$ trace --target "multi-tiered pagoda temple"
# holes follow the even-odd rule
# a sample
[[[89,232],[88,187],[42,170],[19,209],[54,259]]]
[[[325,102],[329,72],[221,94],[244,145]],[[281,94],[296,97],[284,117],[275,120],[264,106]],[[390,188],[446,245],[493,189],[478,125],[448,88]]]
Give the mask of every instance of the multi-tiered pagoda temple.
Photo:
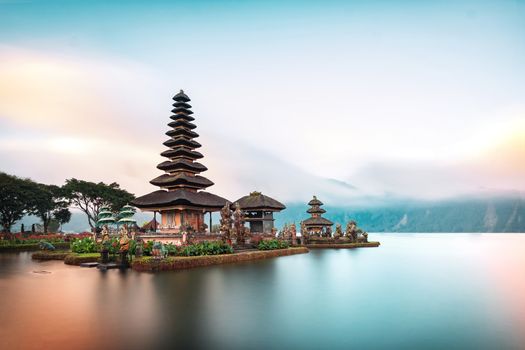
[[[194,150],[202,146],[194,140],[200,135],[193,131],[197,126],[192,123],[195,119],[191,110],[190,99],[182,90],[174,96],[172,121],[168,125],[172,129],[165,133],[171,138],[162,144],[170,148],[160,154],[167,159],[156,167],[166,173],[150,181],[150,183],[162,189],[137,198],[133,201],[133,205],[143,210],[161,213],[161,220],[159,228],[162,233],[178,233],[184,231],[205,232],[204,213],[210,213],[210,229],[211,227],[211,212],[219,211],[229,201],[214,194],[202,191],[206,188],[212,186],[213,182],[198,174],[207,170],[205,166],[195,160],[203,158],[203,154]]]
[[[309,234],[314,235],[320,236],[325,234],[327,229],[331,228],[334,223],[322,216],[326,211],[320,207],[324,204],[313,195],[313,199],[308,202],[308,205],[312,207],[307,210],[307,213],[311,214],[311,217],[303,221],[305,228]]]

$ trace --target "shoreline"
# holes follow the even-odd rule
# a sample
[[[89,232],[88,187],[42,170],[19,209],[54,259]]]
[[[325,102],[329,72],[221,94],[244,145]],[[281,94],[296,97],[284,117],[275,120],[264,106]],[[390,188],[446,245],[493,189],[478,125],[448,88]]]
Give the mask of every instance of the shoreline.
[[[291,248],[271,250],[265,250],[216,255],[195,256],[191,257],[179,257],[181,256],[170,257],[160,260],[150,257],[143,257],[138,259],[134,259],[131,263],[131,268],[136,271],[143,272],[175,271],[208,266],[226,264],[249,261],[259,260],[283,256],[308,253],[310,251],[305,247],[299,247],[295,248]]]
[[[29,243],[31,244],[26,244],[8,245],[0,246],[0,253],[3,252],[30,251],[36,251],[40,250],[40,246],[39,243]],[[58,251],[71,248],[70,247],[70,242],[61,242],[57,243],[51,243],[56,249],[56,251]]]
[[[361,248],[374,247],[378,247],[380,246],[380,242],[374,241],[370,242],[354,243],[326,243],[308,244],[304,245],[309,249],[348,249]]]

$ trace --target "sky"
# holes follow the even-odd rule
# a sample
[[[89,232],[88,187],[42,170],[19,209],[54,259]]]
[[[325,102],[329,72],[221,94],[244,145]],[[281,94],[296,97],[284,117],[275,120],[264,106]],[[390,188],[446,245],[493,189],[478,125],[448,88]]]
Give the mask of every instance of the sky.
[[[386,198],[440,199],[468,195],[525,191],[525,1],[88,1],[30,1],[0,0],[0,170],[42,182],[59,184],[72,177],[93,181],[117,182],[138,196],[157,189],[148,182],[161,173],[155,166],[161,162],[173,95],[182,89],[190,96],[207,172],[202,174],[216,183],[207,190],[233,200],[255,189],[286,202],[308,200],[314,193],[332,203],[371,203]]]

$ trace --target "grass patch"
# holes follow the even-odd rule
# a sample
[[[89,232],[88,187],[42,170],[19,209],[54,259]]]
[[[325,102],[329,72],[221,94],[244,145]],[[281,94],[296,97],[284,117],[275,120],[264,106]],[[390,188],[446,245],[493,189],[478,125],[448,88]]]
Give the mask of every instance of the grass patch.
[[[81,263],[94,262],[98,262],[100,258],[100,253],[70,253],[65,257],[64,262],[65,264],[72,265],[80,265]]]
[[[40,251],[32,254],[32,259],[37,260],[64,260],[69,253],[70,255],[70,252],[66,251]]]

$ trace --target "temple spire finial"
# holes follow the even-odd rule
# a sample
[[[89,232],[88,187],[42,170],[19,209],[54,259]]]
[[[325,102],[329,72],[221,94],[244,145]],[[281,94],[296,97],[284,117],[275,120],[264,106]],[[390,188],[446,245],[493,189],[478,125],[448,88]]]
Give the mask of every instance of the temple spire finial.
[[[180,89],[180,92],[176,94],[173,98],[173,100],[180,102],[189,102],[190,100],[190,98],[185,94],[183,89]]]

